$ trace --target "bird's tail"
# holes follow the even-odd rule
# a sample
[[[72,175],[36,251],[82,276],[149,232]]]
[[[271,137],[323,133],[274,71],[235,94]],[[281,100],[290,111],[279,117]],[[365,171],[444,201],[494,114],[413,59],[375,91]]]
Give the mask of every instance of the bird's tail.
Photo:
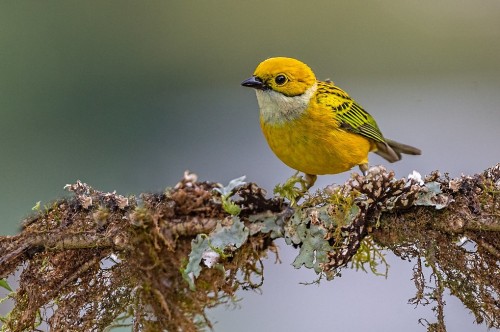
[[[385,139],[385,143],[381,142],[376,142],[377,149],[376,153],[382,157],[390,162],[396,162],[402,158],[402,154],[415,155],[421,155],[421,150],[417,148],[404,144],[389,139]]]

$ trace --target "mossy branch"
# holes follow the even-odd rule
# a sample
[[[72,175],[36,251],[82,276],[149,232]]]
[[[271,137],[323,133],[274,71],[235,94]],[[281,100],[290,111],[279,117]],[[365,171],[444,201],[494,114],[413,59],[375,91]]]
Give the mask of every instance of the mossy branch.
[[[417,291],[411,302],[417,305],[434,303],[437,322],[427,323],[429,331],[445,331],[443,291],[447,287],[474,315],[477,323],[485,322],[489,327],[500,328],[500,273],[498,267],[500,259],[500,163],[480,174],[453,179],[434,172],[422,180],[416,175],[409,179],[395,179],[394,174],[381,167],[372,169],[366,177],[355,174],[343,185],[328,187],[316,193],[307,193],[302,202],[291,207],[282,197],[266,198],[265,191],[253,183],[242,184],[242,178],[223,189],[216,183],[198,182],[195,175],[186,173],[184,179],[173,188],[159,194],[141,194],[139,198],[101,192],[81,182],[66,187],[74,196],[55,201],[24,221],[20,235],[0,237],[0,280],[9,277],[21,266],[20,285],[10,296],[15,303],[11,313],[1,318],[3,330],[16,331],[35,329],[41,318],[53,330],[98,330],[130,323],[135,331],[193,331],[210,324],[204,309],[231,301],[239,288],[258,288],[263,282],[262,258],[270,252],[277,253],[272,241],[280,237],[299,250],[293,266],[313,268],[320,277],[334,278],[346,267],[367,269],[380,274],[378,264],[386,263],[380,250],[389,249],[404,259],[415,259],[414,280]]]

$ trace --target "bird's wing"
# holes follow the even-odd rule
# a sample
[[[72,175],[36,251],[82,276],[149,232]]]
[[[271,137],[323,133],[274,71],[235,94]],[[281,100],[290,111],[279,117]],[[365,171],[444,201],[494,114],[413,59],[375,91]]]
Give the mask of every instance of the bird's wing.
[[[376,123],[372,116],[353,100],[349,96],[345,91],[335,86],[330,82],[319,82],[317,92],[318,102],[324,105],[332,110],[335,118],[339,123],[340,128],[366,137],[378,142],[385,143],[385,140]]]

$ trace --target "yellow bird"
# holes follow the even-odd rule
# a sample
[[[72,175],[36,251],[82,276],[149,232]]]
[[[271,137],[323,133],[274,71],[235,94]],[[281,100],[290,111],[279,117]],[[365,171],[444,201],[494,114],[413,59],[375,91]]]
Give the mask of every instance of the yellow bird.
[[[255,88],[260,111],[260,126],[271,149],[285,164],[294,169],[305,173],[307,189],[313,185],[318,175],[346,172],[357,164],[365,176],[368,169],[368,153],[372,151],[378,154],[390,162],[395,162],[401,159],[401,154],[421,155],[420,149],[384,138],[375,120],[343,90],[335,86],[333,82],[317,80],[312,70],[304,63],[293,58],[275,57],[261,62],[255,70],[253,76],[242,82],[243,86]]]

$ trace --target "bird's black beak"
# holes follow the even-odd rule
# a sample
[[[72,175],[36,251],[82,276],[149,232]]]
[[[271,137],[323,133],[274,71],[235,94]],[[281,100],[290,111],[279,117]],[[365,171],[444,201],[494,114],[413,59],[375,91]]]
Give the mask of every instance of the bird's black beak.
[[[255,76],[253,76],[245,80],[241,83],[242,86],[251,87],[255,89],[264,90],[268,87],[263,83],[261,79]]]

